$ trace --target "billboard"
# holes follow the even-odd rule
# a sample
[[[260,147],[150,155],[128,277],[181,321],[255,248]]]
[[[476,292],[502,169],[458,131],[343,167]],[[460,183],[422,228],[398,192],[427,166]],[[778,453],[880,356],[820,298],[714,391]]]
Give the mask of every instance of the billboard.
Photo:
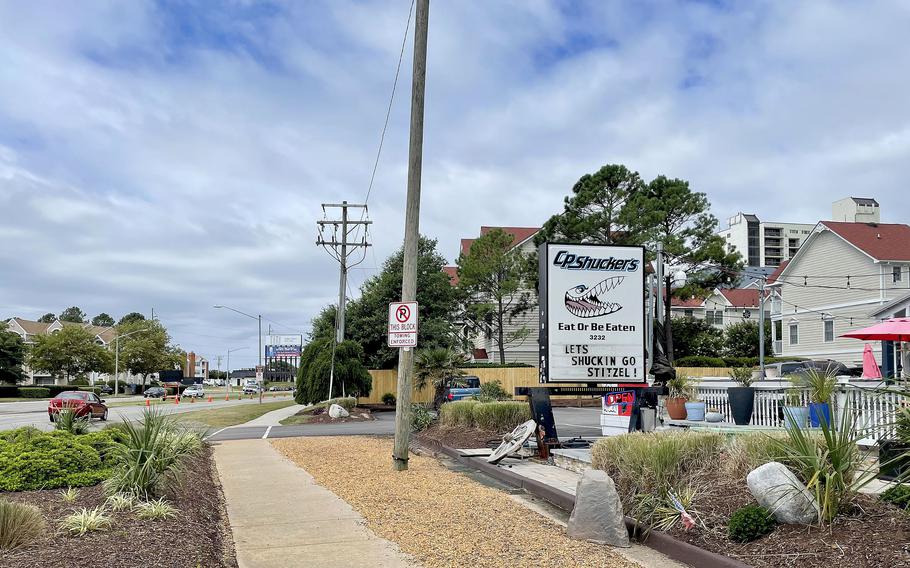
[[[268,335],[265,347],[265,358],[271,358],[300,357],[302,349],[302,335]]]
[[[539,249],[540,289],[540,328],[539,332],[540,382],[623,383],[641,383],[646,381],[644,251],[643,247],[544,243]]]

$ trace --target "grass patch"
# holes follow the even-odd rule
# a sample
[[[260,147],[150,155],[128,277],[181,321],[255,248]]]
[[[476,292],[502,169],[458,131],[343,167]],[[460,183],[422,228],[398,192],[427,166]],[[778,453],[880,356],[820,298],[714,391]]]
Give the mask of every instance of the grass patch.
[[[299,413],[283,419],[278,422],[282,425],[296,425],[305,424],[311,421],[313,417],[313,415],[309,413]]]
[[[481,402],[473,400],[467,400],[447,403],[440,408],[440,424],[446,428],[477,428],[481,430],[503,432],[512,430],[521,423],[531,419],[529,406],[522,402],[501,401],[493,402]]]
[[[9,502],[5,499],[0,499],[0,549],[7,550],[13,549],[30,543],[42,536],[46,528],[46,524],[40,510],[32,505]]]
[[[250,404],[196,411],[180,416],[179,420],[197,422],[212,427],[226,427],[244,423],[259,417],[266,413],[297,404],[293,399],[259,404]]]
[[[89,532],[101,531],[109,529],[112,523],[111,519],[104,511],[102,507],[97,507],[90,510],[85,508],[64,518],[60,527],[74,535],[82,536]]]
[[[156,500],[142,502],[136,505],[135,509],[138,518],[149,520],[157,520],[170,518],[176,516],[176,509],[168,503],[163,500],[163,497]]]

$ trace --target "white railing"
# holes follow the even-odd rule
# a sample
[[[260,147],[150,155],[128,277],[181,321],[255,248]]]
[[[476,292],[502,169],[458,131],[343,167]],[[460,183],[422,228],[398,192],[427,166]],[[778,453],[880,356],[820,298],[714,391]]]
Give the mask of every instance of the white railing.
[[[833,418],[839,420],[844,406],[855,412],[856,422],[856,429],[870,439],[878,439],[884,437],[893,437],[897,409],[908,402],[906,398],[892,388],[886,387],[877,382],[871,385],[866,385],[844,382],[838,386],[831,410]],[[755,396],[751,425],[779,427],[783,427],[783,408],[785,401],[785,392],[792,390],[781,385],[769,386],[755,385]],[[711,381],[703,381],[698,387],[699,400],[705,403],[707,409],[723,414],[725,422],[733,422],[727,391],[729,381],[712,381],[726,384],[710,384]],[[809,402],[808,391],[800,390],[801,406],[807,406]]]

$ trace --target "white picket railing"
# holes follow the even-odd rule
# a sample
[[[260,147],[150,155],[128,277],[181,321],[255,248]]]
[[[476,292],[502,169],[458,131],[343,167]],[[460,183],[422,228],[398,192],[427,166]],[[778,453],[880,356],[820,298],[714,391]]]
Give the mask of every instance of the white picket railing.
[[[900,393],[876,383],[870,386],[844,382],[839,385],[831,408],[832,416],[839,420],[844,404],[855,413],[857,430],[863,432],[869,440],[884,437],[892,437],[897,408],[907,403]],[[755,386],[755,396],[751,425],[779,427],[783,427],[783,409],[786,391],[791,390],[780,386]],[[723,414],[725,422],[733,422],[727,391],[728,385],[710,385],[704,381],[697,387],[699,400],[706,404],[706,408]],[[804,390],[800,394],[802,406],[807,406],[809,402],[808,392]]]

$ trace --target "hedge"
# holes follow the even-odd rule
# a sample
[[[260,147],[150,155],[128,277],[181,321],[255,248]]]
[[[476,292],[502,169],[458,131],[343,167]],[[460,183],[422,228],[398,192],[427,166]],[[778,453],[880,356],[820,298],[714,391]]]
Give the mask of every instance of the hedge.
[[[34,428],[26,427],[3,433],[0,439],[0,491],[18,491],[95,485],[109,476],[112,454],[111,450],[121,434],[107,430],[79,436],[63,431],[55,431],[47,433],[36,432]]]
[[[467,400],[447,403],[440,408],[440,422],[443,427],[454,428],[475,428],[500,433],[508,432],[523,422],[531,419],[530,409],[527,403],[507,401],[491,402],[481,402],[473,400]]]
[[[713,357],[707,356],[691,355],[674,360],[675,366],[682,367],[697,367],[720,368],[745,367],[754,367],[759,365],[759,357]],[[804,358],[790,357],[770,357],[765,357],[765,363],[770,364],[778,362],[788,362],[805,360]]]
[[[20,388],[19,391],[20,396],[26,398],[47,398],[51,395],[49,389],[40,387],[26,387],[24,388]]]
[[[17,397],[19,392],[19,388],[14,385],[0,385],[0,397]]]
[[[526,363],[514,362],[512,363],[465,363],[458,366],[463,369],[468,368],[523,368],[532,367],[534,366]]]

